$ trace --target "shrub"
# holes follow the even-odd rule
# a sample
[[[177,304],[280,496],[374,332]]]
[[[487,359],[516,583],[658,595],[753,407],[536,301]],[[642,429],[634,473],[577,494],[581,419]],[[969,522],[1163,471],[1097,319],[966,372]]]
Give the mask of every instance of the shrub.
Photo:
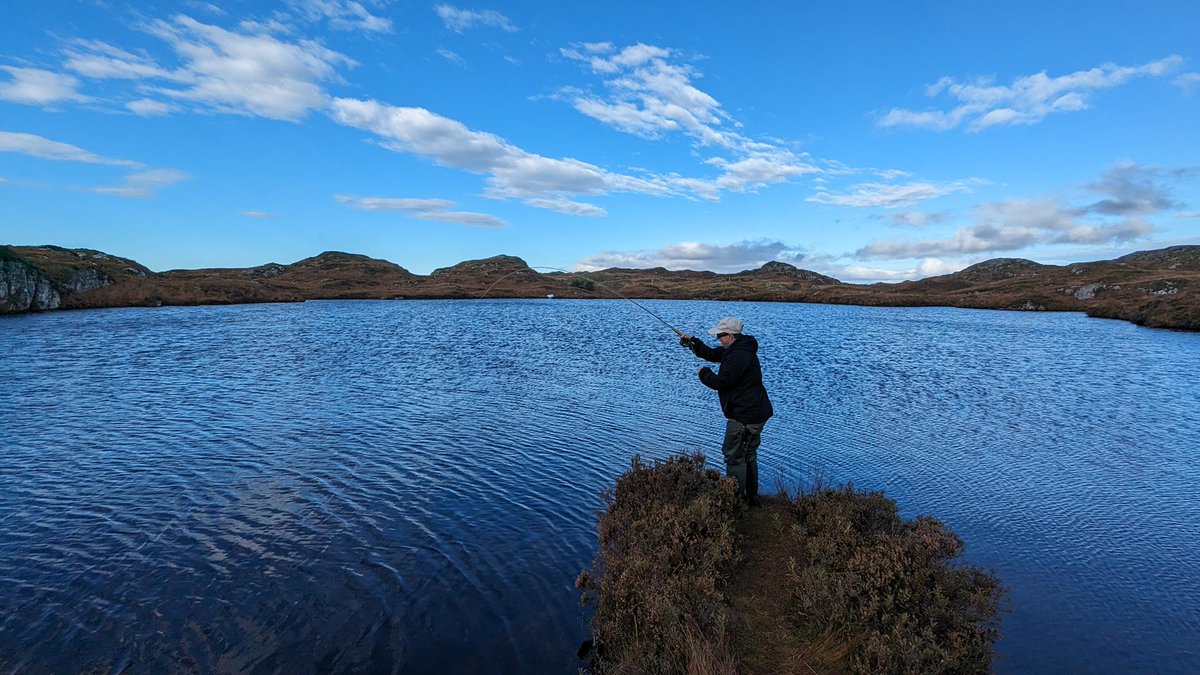
[[[936,673],[989,672],[991,665],[993,643],[998,637],[998,607],[1003,591],[998,579],[978,569],[950,564],[963,552],[962,541],[935,519],[923,516],[907,522],[899,518],[895,502],[878,492],[857,492],[852,485],[800,495],[793,504],[798,521],[792,526],[799,557],[788,574],[796,619],[812,633],[835,630],[847,635],[852,643],[848,665],[853,673]]]
[[[648,466],[635,456],[630,470],[619,478],[614,489],[603,494],[604,510],[599,513],[599,549],[591,572],[583,572],[575,584],[584,591],[583,601],[597,600],[591,629],[596,649],[593,666],[597,672],[660,673],[712,672],[712,664],[730,664],[725,638],[727,604],[722,591],[736,561],[734,522],[739,506],[735,482],[705,468],[703,454],[676,457]]]

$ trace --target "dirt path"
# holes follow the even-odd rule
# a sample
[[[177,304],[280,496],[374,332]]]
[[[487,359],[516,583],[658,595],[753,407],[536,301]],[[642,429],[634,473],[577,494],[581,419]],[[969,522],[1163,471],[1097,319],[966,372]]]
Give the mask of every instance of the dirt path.
[[[789,601],[788,584],[789,537],[796,536],[789,526],[794,520],[789,502],[780,496],[763,499],[763,506],[746,514],[738,524],[743,559],[728,589],[731,606],[731,624],[732,648],[739,662],[739,672],[753,675],[793,673],[808,675],[844,672],[844,642],[833,635],[803,639],[788,612]]]

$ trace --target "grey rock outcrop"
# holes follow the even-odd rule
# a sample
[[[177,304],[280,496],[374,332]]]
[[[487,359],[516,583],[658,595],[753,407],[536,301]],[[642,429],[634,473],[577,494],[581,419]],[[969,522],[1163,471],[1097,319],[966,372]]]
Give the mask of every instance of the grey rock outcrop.
[[[80,292],[102,288],[113,284],[113,280],[99,268],[92,268],[73,270],[62,284],[63,290],[71,292]]]
[[[17,258],[2,258],[0,262],[0,312],[4,313],[56,309],[61,304],[61,296],[50,281],[31,265]]]
[[[1095,299],[1097,292],[1106,286],[1102,283],[1091,283],[1093,284],[1088,284],[1079,289],[1074,293],[1074,297],[1079,300]]]

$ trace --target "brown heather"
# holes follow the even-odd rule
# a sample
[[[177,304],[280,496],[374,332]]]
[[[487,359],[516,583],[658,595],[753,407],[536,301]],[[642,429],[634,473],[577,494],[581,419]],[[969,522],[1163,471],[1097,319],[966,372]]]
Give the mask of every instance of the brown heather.
[[[763,509],[744,510],[735,497],[733,481],[705,468],[703,455],[678,456],[649,466],[635,456],[632,467],[604,497],[605,508],[600,514],[600,547],[592,570],[579,575],[584,602],[596,601],[591,627],[596,650],[591,666],[596,673],[982,673],[991,670],[992,644],[998,637],[998,610],[1003,591],[998,579],[984,571],[956,563],[964,548],[960,539],[933,518],[900,519],[895,502],[876,492],[860,492],[849,486],[830,488],[818,485],[793,497],[784,492],[764,500]]]
[[[269,263],[252,268],[151,271],[133,261],[90,250],[53,247],[0,247],[0,274],[4,265],[28,267],[48,279],[62,296],[61,308],[284,302],[324,299],[477,298],[485,294],[491,298],[614,298],[612,290],[631,298],[743,300],[885,306],[949,306],[966,308],[1086,312],[1089,316],[1117,318],[1152,327],[1200,330],[1200,246],[1188,245],[1134,253],[1112,260],[1058,266],[1005,258],[985,261],[951,274],[900,283],[850,284],[781,262],[768,262],[759,268],[727,275],[710,272],[609,268],[581,276],[531,271],[523,260],[509,255],[466,261],[419,276],[391,262],[348,253],[328,252],[287,265]],[[105,281],[90,288],[72,288],[69,277],[89,272]],[[0,294],[0,312],[8,311]]]

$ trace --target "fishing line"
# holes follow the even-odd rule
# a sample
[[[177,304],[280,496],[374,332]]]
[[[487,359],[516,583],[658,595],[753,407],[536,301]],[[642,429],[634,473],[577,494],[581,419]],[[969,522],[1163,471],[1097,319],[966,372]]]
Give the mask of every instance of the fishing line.
[[[506,274],[494,281],[477,299],[482,299],[501,281],[510,276],[527,271],[537,273],[536,270],[549,270],[559,272],[580,278],[602,287],[620,298],[628,301],[652,316],[672,330],[677,336],[682,337],[684,333],[670,324],[648,308],[602,283],[576,272],[571,272],[563,269],[543,266],[528,266]]]

